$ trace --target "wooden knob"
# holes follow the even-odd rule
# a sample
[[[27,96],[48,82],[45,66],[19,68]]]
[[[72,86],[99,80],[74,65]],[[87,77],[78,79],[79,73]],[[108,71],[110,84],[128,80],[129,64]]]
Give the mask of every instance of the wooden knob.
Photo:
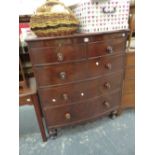
[[[65,93],[63,94],[62,95],[63,98],[66,102],[68,99],[68,95],[69,94]]]
[[[111,63],[107,63],[106,65],[105,63],[105,67],[109,70],[113,69],[112,68],[112,67]]]
[[[27,98],[26,101],[29,102],[32,100],[29,98]]]
[[[64,80],[65,78],[66,80],[66,73],[64,72],[60,72],[59,77],[60,75],[60,78]]]
[[[108,51],[106,52],[110,54],[113,53],[113,48],[110,46],[108,46],[106,50]]]
[[[111,87],[110,83],[108,82],[107,82],[104,84],[105,88],[110,89]]]
[[[125,37],[127,35],[124,33],[122,33],[122,37]]]
[[[59,61],[63,61],[64,57],[62,53],[57,53],[57,60]]]
[[[54,98],[53,97],[52,102],[56,102],[56,99]]]
[[[89,42],[89,38],[84,38],[84,42],[86,43]]]
[[[99,62],[97,60],[96,65],[97,66],[99,66]]]
[[[108,109],[110,107],[110,103],[106,101],[104,101],[103,103]]]
[[[71,119],[71,114],[70,113],[66,113],[65,116],[66,119],[69,120]]]

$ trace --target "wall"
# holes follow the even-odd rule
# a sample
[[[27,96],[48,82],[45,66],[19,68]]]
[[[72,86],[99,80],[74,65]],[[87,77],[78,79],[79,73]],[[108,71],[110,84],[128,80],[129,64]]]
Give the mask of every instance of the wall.
[[[37,7],[43,4],[46,0],[20,0],[19,3],[19,14],[22,15],[29,14],[33,14]],[[65,3],[66,6],[72,5],[77,3],[81,1],[79,0],[59,0],[62,1],[64,3]]]

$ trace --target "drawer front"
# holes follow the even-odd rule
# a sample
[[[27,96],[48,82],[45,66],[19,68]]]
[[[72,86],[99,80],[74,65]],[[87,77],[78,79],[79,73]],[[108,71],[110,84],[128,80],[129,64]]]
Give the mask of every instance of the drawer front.
[[[88,57],[95,57],[105,55],[117,54],[118,53],[124,52],[125,46],[125,40],[127,39],[123,38],[115,38],[117,39],[112,39],[103,41],[88,43],[88,48],[87,46],[88,52]]]
[[[118,105],[120,102],[120,91],[119,93],[115,93],[110,95],[111,96],[103,96],[85,101],[78,104],[74,104],[66,106],[63,106],[55,108],[48,108],[44,109],[44,112],[47,123],[48,128],[53,127],[59,127],[63,126],[80,122],[91,119],[97,117],[101,116],[112,109],[113,109],[118,106]]]
[[[117,91],[121,89],[121,85],[123,73],[122,72],[118,72],[118,73],[111,74],[111,75],[95,79],[96,80],[92,80],[84,81],[79,83],[66,85],[62,86],[53,87],[53,88],[40,89],[39,91],[41,102],[44,107],[49,106],[55,106],[65,104],[69,104],[77,102],[80,102],[87,99],[92,98],[96,96],[100,96],[107,93],[110,93],[117,90]]]
[[[124,68],[124,55],[119,55],[115,56],[109,56],[99,57],[94,59],[90,59],[88,62],[88,68],[87,73],[88,77],[94,76],[98,76],[104,74],[106,74],[121,70]]]
[[[84,79],[103,75],[103,74],[112,73],[112,72],[121,70],[123,67],[124,60],[122,55],[118,56],[116,56],[104,57],[85,61],[74,63],[69,63],[61,65],[54,65],[50,66],[38,67],[35,68],[36,76],[38,83],[39,86],[54,85],[58,84],[62,84],[75,81],[82,80]]]
[[[32,48],[30,51],[32,59],[34,65],[40,64],[51,63],[58,63],[71,61],[78,60],[85,58],[86,58],[86,56],[84,44],[71,45],[69,44],[70,45],[65,45],[58,47],[50,47],[36,48]]]
[[[87,78],[87,72],[86,74],[87,69],[87,65],[85,65],[85,62],[80,62],[82,63],[69,63],[61,65],[54,65],[50,66],[40,67],[35,68],[36,78],[39,86],[56,85],[62,84],[74,81],[81,80]]]

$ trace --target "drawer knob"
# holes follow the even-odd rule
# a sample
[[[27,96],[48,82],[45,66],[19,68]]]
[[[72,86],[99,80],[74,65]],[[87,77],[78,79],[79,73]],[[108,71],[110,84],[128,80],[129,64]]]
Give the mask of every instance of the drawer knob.
[[[111,63],[107,63],[106,65],[105,63],[105,67],[109,70],[113,69],[112,68],[112,67]]]
[[[113,53],[113,48],[110,46],[108,46],[106,50],[108,51],[106,52],[110,54]]]
[[[64,57],[62,53],[57,53],[57,57],[58,61],[63,61]]]
[[[110,103],[106,101],[104,101],[103,103],[108,109],[110,107]]]
[[[29,102],[32,100],[29,98],[27,98],[26,101]]]
[[[122,33],[122,37],[125,37],[125,33]]]
[[[81,95],[82,96],[86,95],[82,92]]]
[[[64,72],[60,72],[60,74],[59,75],[62,80],[66,79],[66,73]]]
[[[105,88],[110,89],[111,87],[110,83],[108,82],[107,81],[104,85]]]
[[[96,65],[97,66],[99,66],[99,62],[97,60]]]
[[[84,38],[84,42],[86,43],[89,42],[89,38]]]
[[[71,119],[71,114],[70,113],[66,113],[65,116],[66,119],[69,120]]]
[[[56,99],[52,99],[52,102],[56,102]]]
[[[65,94],[62,94],[63,99],[66,101],[68,100],[68,94],[64,93]]]

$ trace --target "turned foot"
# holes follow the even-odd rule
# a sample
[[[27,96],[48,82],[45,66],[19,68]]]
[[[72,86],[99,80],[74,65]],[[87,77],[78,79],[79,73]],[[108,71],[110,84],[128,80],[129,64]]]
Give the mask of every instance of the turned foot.
[[[57,129],[51,129],[49,132],[49,135],[53,138],[51,139],[55,139],[57,136]]]
[[[116,110],[114,111],[112,111],[111,115],[110,113],[110,118],[113,119],[115,119],[118,115],[118,111]]]

